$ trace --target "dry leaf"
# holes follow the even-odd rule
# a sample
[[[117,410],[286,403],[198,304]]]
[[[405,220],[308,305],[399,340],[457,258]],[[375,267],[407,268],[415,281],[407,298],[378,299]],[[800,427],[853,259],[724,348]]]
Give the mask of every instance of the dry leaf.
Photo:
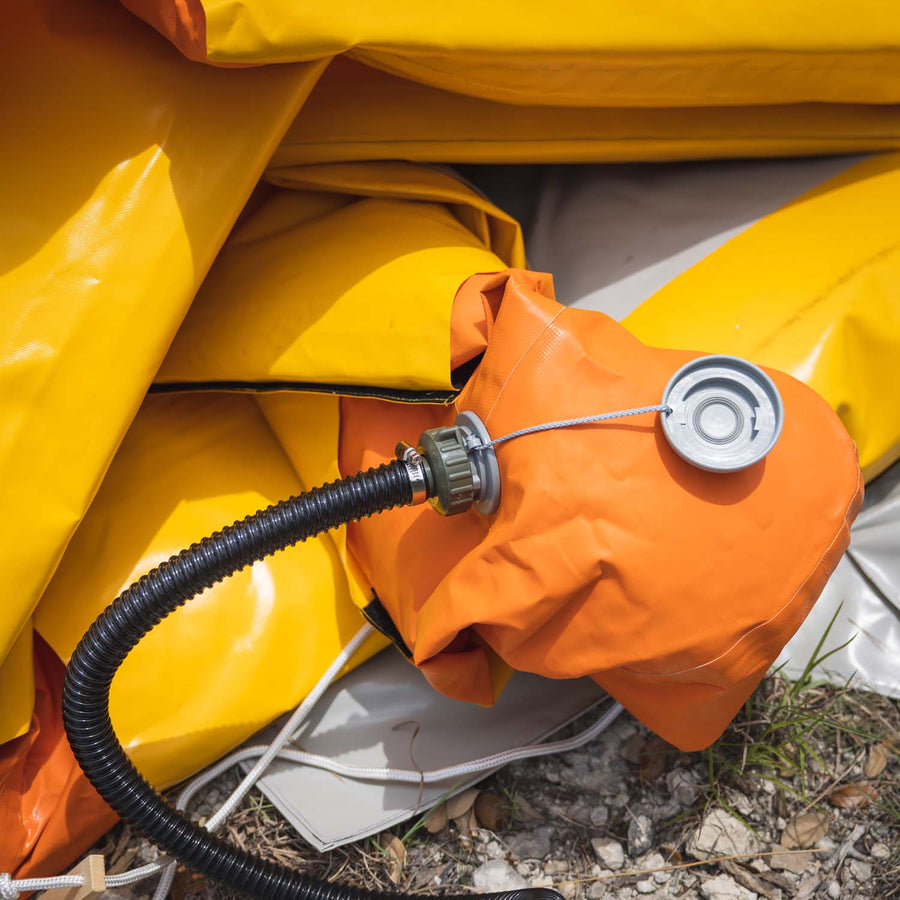
[[[890,751],[885,743],[878,743],[870,748],[869,754],[864,773],[867,778],[876,778],[883,772],[887,765],[890,755]]]
[[[470,788],[447,800],[447,814],[450,819],[456,819],[467,813],[473,806],[477,797],[480,792],[479,788]]]
[[[661,849],[666,861],[666,865],[680,865],[683,861],[682,855],[677,848],[673,847],[670,845],[662,845]]]
[[[639,776],[641,780],[649,782],[655,781],[665,770],[669,761],[679,752],[676,748],[655,734],[650,734],[642,745],[639,756]]]
[[[385,852],[389,859],[389,878],[395,884],[399,884],[400,879],[406,859],[406,846],[393,834],[384,835],[387,841],[383,844]]]
[[[433,808],[426,817],[423,824],[426,830],[432,834],[437,834],[445,828],[448,822],[447,804],[442,802]]]
[[[461,836],[466,837],[470,836],[478,827],[478,822],[473,808],[469,808],[463,815],[452,818]]]
[[[474,811],[478,821],[483,827],[495,832],[506,824],[508,817],[508,808],[502,797],[490,792],[483,791],[478,794],[474,804]]]
[[[638,731],[629,737],[620,747],[620,756],[628,762],[639,765],[641,752],[647,736],[642,731]]]
[[[871,784],[864,782],[847,785],[832,792],[829,799],[833,805],[843,809],[852,809],[866,805],[869,801],[877,798],[878,794]]]
[[[779,845],[773,845],[773,853],[766,858],[766,862],[773,869],[789,871],[795,874],[802,874],[814,861],[814,856],[812,852],[804,853],[778,852],[790,849]]]
[[[829,818],[826,814],[818,812],[809,812],[796,817],[788,823],[782,834],[780,842],[781,846],[788,849],[801,849],[811,847],[827,836],[830,822]]]

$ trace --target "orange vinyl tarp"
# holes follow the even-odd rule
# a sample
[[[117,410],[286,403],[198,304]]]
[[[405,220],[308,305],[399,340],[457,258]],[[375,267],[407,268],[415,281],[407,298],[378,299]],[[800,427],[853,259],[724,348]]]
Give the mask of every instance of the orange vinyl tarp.
[[[702,749],[719,736],[810,610],[849,541],[849,526],[861,503],[863,489],[855,447],[836,414],[814,391],[786,374],[770,371],[785,404],[785,425],[779,442],[763,461],[735,474],[707,473],[680,459],[667,443],[655,414],[525,436],[497,446],[503,492],[498,512],[486,519],[472,511],[445,521],[425,507],[410,508],[350,526],[349,545],[425,675],[438,690],[455,698],[490,705],[496,693],[494,656],[515,669],[561,679],[590,675],[655,732],[684,750]],[[481,300],[487,339],[483,360],[452,409],[424,412],[373,401],[342,400],[341,471],[350,472],[382,461],[400,434],[415,438],[418,428],[452,423],[458,410],[474,410],[495,438],[533,424],[659,403],[672,373],[698,354],[646,347],[607,315],[558,305],[549,276],[515,270],[504,274],[472,277],[461,289],[463,308]]]

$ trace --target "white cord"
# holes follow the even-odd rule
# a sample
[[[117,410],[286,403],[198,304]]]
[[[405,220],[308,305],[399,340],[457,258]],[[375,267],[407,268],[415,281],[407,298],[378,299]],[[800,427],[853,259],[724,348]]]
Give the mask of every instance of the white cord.
[[[468,776],[500,767],[519,760],[566,752],[579,748],[605,730],[624,709],[620,704],[614,703],[596,722],[571,738],[537,745],[529,745],[500,752],[463,763],[430,770],[415,770],[357,766],[339,762],[323,756],[302,751],[283,748],[276,753],[277,758],[326,770],[355,780],[394,783],[430,784]],[[183,790],[176,802],[176,809],[185,810],[196,793],[233,766],[271,751],[272,745],[255,745],[238,750],[193,779]],[[164,900],[170,889],[178,863],[170,863],[156,889],[153,900]],[[205,826],[209,829],[214,817]]]
[[[306,698],[295,710],[270,744],[241,748],[198,775],[187,784],[176,800],[176,809],[185,810],[197,792],[235,765],[253,759],[258,760],[218,810],[204,825],[210,831],[214,831],[237,806],[275,758],[326,770],[352,779],[380,782],[428,784],[466,777],[523,759],[570,751],[584,745],[608,727],[624,709],[616,702],[592,725],[568,739],[507,750],[461,764],[425,771],[358,766],[339,762],[317,754],[285,748],[285,744],[297,737],[300,727],[322,695],[374,629],[367,623],[356,634],[329,667]],[[154,862],[126,872],[106,877],[106,885],[111,888],[122,887],[163,872],[152,900],[164,900],[170,891],[178,862],[165,857]],[[83,877],[79,875],[13,880],[8,873],[0,873],[0,900],[17,900],[20,892],[83,885]]]
[[[35,878],[12,880],[9,873],[0,873],[0,899],[5,900],[16,900],[22,891],[33,891],[46,890],[59,887],[80,887],[85,879],[79,875],[61,876],[45,878]]]

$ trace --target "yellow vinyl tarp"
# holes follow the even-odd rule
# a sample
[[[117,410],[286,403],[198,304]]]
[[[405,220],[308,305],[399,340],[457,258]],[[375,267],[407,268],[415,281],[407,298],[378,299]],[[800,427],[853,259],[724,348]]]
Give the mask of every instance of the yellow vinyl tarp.
[[[410,425],[450,403],[470,372],[454,357],[454,345],[476,346],[485,331],[477,306],[459,306],[457,288],[472,275],[525,265],[519,225],[455,176],[425,163],[682,159],[734,155],[827,153],[900,147],[900,9],[881,0],[867,0],[849,17],[841,4],[656,3],[637,12],[622,2],[557,6],[465,2],[438,10],[398,3],[309,5],[277,0],[127,0],[147,22],[104,0],[46,0],[9,9],[0,77],[8,87],[0,145],[0,331],[4,339],[0,377],[3,536],[0,570],[0,778],[38,764],[31,751],[58,760],[58,790],[78,777],[58,722],[59,665],[96,614],[142,570],[230,520],[338,474],[342,394],[417,404]],[[899,455],[900,411],[887,395],[900,338],[893,212],[900,201],[896,158],[868,161],[765,218],[677,278],[633,314],[627,325],[648,344],[739,353],[790,371],[816,388],[842,416],[870,478]],[[359,622],[370,590],[340,531],[246,571],[166,621],[129,659],[113,686],[113,719],[129,750],[157,784],[171,783],[217,756],[300,699]],[[37,821],[24,804],[0,808],[9,835],[3,865],[12,868],[63,857],[89,834],[70,835],[65,798],[46,812],[54,778],[45,778]]]
[[[0,80],[10,88],[4,101],[0,179],[0,332],[3,336],[0,394],[3,405],[0,457],[4,474],[0,491],[5,533],[0,554],[0,660],[7,659],[73,532],[87,508],[196,291],[275,146],[319,74],[315,64],[234,72],[192,65],[119,6],[96,0],[53,2],[19,4],[6,12],[6,46],[0,62]],[[30,703],[0,704],[0,741],[19,735],[30,725]],[[4,667],[4,680],[26,685],[30,679],[28,654],[22,649]]]

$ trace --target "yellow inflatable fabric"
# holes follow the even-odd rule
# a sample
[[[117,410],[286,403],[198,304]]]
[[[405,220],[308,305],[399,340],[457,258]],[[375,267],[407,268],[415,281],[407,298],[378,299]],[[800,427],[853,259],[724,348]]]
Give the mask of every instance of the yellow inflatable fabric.
[[[865,480],[871,480],[900,457],[900,393],[896,389],[897,362],[900,357],[900,237],[897,230],[897,210],[900,203],[900,153],[865,159],[757,222],[672,281],[632,312],[623,322],[642,341],[657,346],[731,353],[789,373],[813,387],[837,412],[856,443]]]
[[[511,104],[425,85],[370,68],[345,57],[336,58],[328,67],[273,157],[272,166],[396,158],[425,162],[490,163],[655,161],[757,156],[789,156],[897,149],[900,145],[900,107],[868,103],[785,103],[780,100],[747,106],[704,105],[668,108],[637,103],[631,107],[613,106],[605,95],[598,95],[589,106]]]
[[[191,57],[227,65],[316,60],[347,53],[375,68],[447,90],[512,103],[563,106],[595,105],[628,106],[739,105],[812,101],[894,103],[900,101],[900,9],[888,0],[858,0],[850,11],[842,2],[805,0],[688,0],[680,4],[651,0],[637,7],[628,0],[565,0],[551,5],[541,0],[456,0],[448,5],[414,4],[404,0],[298,4],[292,0],[123,0],[127,6],[151,22]]]
[[[48,0],[11,6],[5,14],[6,41],[0,64],[0,81],[10,87],[3,105],[0,241],[0,332],[4,337],[0,385],[4,423],[0,439],[4,533],[0,553],[0,656],[0,742],[22,734],[30,726],[32,670],[27,629],[32,611],[100,481],[196,291],[269,157],[318,75],[316,64],[229,72],[191,64],[123,8],[98,0]]]
[[[450,335],[455,291],[472,271],[494,271],[523,256],[519,225],[462,183],[439,170],[396,164],[364,167],[338,166],[269,175],[280,184],[256,196],[214,264],[161,368],[159,381],[137,416],[35,613],[36,628],[65,661],[95,616],[129,583],[170,555],[223,525],[338,475],[338,393],[362,393],[419,403],[453,396]],[[110,704],[115,729],[142,772],[159,786],[171,784],[217,758],[302,699],[363,621],[357,609],[372,600],[371,590],[347,556],[343,529],[289,549],[215,586],[159,625],[132,653],[115,679]],[[379,634],[353,660],[354,666],[387,643]]]
[[[171,387],[184,383],[223,387],[332,386],[332,392],[354,393],[361,387],[397,388],[408,391],[451,390],[450,325],[453,298],[459,285],[473,272],[495,271],[503,259],[525,264],[519,225],[457,178],[438,170],[404,163],[369,164],[270,169],[266,179],[279,187],[233,235],[196,298],[160,370],[157,382]]]
[[[296,545],[214,586],[159,625],[129,656],[113,683],[110,712],[118,735],[141,771],[157,785],[170,785],[217,758],[301,699],[361,625],[334,542],[327,535]],[[252,398],[241,394],[185,394],[149,396],[118,452],[89,513],[75,535],[35,614],[36,629],[66,661],[87,627],[121,589],[175,553],[226,524],[305,489]],[[385,643],[378,639],[354,660],[359,663]]]

